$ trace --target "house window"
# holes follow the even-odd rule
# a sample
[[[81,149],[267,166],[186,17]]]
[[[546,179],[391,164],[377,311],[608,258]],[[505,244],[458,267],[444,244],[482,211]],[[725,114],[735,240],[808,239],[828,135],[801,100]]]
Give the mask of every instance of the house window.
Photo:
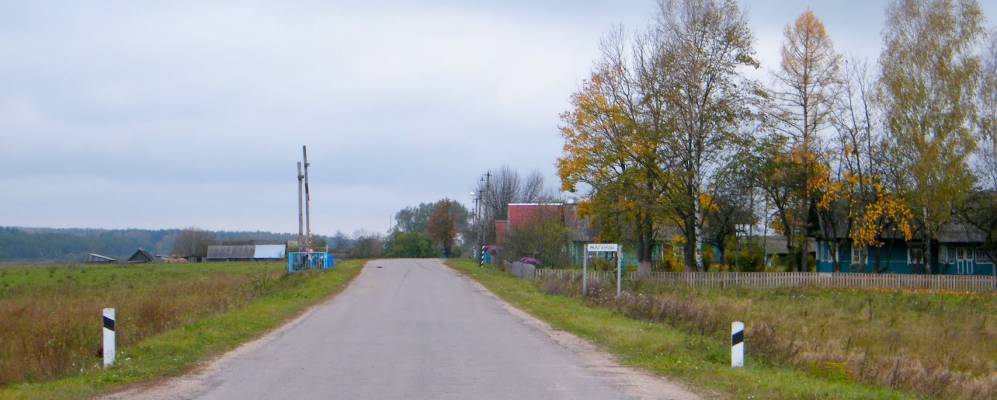
[[[909,247],[908,250],[908,264],[913,265],[924,265],[923,254],[923,249],[919,247]]]
[[[851,263],[855,265],[864,265],[868,257],[868,248],[864,247],[858,248],[860,247],[853,247],[852,252]]]
[[[988,255],[984,250],[980,249],[979,249],[977,250],[976,251],[976,259],[978,264],[992,264],[992,261]]]

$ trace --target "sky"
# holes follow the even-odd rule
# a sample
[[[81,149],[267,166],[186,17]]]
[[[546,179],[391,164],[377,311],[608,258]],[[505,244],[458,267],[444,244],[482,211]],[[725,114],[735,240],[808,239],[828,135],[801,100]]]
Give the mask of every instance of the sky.
[[[590,73],[601,37],[618,24],[633,30],[651,23],[657,8],[655,1],[399,1],[182,1],[160,2],[106,1],[0,1],[0,226],[124,228],[171,228],[192,226],[215,230],[262,230],[293,232],[297,230],[296,166],[303,144],[309,149],[313,232],[386,231],[396,210],[446,197],[467,203],[481,173],[506,165],[524,172],[539,170],[553,189],[559,186],[554,164],[561,151],[558,115],[569,107],[569,96]],[[761,80],[778,65],[783,28],[808,7],[823,20],[838,52],[874,64],[879,54],[886,1],[860,0],[741,0],[754,31],[761,70],[751,73]],[[997,2],[981,2],[990,19],[997,15]]]

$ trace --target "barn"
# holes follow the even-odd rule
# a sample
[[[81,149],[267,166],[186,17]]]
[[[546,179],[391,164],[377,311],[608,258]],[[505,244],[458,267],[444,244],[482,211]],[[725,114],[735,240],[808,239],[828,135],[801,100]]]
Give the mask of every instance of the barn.
[[[206,259],[209,261],[257,261],[280,260],[285,258],[286,254],[286,244],[239,244],[237,245],[212,245],[208,246],[207,255]]]

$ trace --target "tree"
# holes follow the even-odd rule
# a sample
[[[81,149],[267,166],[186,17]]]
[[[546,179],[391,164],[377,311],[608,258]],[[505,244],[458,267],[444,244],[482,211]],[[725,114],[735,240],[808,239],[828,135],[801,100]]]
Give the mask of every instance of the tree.
[[[396,224],[394,229],[404,232],[425,232],[430,217],[437,204],[435,203],[420,203],[419,205],[405,208],[399,211],[395,215]]]
[[[534,171],[525,176],[520,175],[519,171],[503,165],[495,174],[489,171],[487,179],[483,177],[478,183],[477,192],[481,194],[482,218],[477,222],[483,226],[476,227],[485,233],[483,239],[487,244],[495,241],[495,221],[507,218],[508,203],[530,203],[550,201],[555,197],[547,193],[543,176],[539,171]]]
[[[905,173],[894,176],[895,181],[889,182],[919,218],[924,258],[925,272],[931,272],[931,242],[941,226],[949,221],[955,209],[963,203],[975,180],[967,165],[967,159],[977,144],[970,126],[976,114],[977,79],[980,71],[980,59],[972,53],[983,33],[983,15],[976,0],[895,0],[887,9],[887,25],[884,33],[885,47],[881,56],[881,94],[885,115],[885,127],[892,153]]]
[[[807,237],[796,230],[808,216],[800,207],[802,193],[797,189],[803,186],[805,177],[799,162],[801,158],[798,154],[799,148],[794,148],[789,142],[789,138],[782,135],[769,135],[758,140],[752,153],[752,158],[746,163],[753,166],[751,175],[754,181],[765,194],[768,202],[775,211],[771,226],[786,239],[787,249],[790,256],[800,253],[807,254]],[[800,260],[796,256],[790,260]],[[797,270],[804,268],[798,265]]]
[[[384,249],[384,239],[382,235],[375,233],[359,231],[354,233],[353,245],[349,252],[349,258],[376,258],[382,256]]]
[[[660,11],[658,27],[662,46],[669,60],[667,82],[663,85],[668,88],[667,108],[676,133],[665,140],[669,156],[679,161],[678,176],[686,204],[691,206],[682,223],[686,239],[686,264],[705,272],[702,256],[703,191],[713,169],[731,145],[740,141],[738,134],[742,123],[749,117],[748,100],[753,91],[752,85],[740,78],[736,69],[743,67],[758,67],[758,62],[754,59],[753,38],[745,16],[734,0],[664,0],[659,3]]]
[[[579,91],[572,95],[572,109],[562,114],[561,134],[565,141],[563,153],[557,164],[563,190],[574,192],[581,186],[590,189],[580,207],[580,213],[590,218],[593,225],[600,227],[600,240],[636,242],[639,263],[638,272],[642,274],[650,272],[652,252],[658,227],[665,216],[665,208],[672,203],[664,198],[670,178],[662,166],[670,161],[660,152],[661,136],[670,129],[664,114],[664,103],[661,74],[668,70],[660,65],[666,61],[661,55],[655,36],[650,33],[639,37],[630,49],[632,56],[627,57],[627,47],[622,29],[605,38],[602,44],[603,55],[599,65]]]
[[[913,216],[898,194],[884,186],[884,177],[904,173],[884,150],[884,144],[880,128],[881,115],[875,106],[873,84],[865,64],[852,61],[846,65],[847,78],[843,80],[839,106],[831,120],[836,133],[837,173],[817,194],[822,229],[833,234],[824,234],[831,244],[835,271],[840,270],[841,258],[838,254],[842,231],[851,239],[853,247],[879,247],[883,245],[882,236],[891,229],[908,240],[912,237],[911,224]],[[876,270],[880,270],[879,253],[876,253]]]
[[[426,258],[437,257],[440,253],[433,245],[433,243],[429,236],[421,232],[406,232],[396,231],[389,238],[386,245],[385,256],[395,258]]]
[[[977,166],[977,173],[982,189],[997,191],[997,28],[990,33],[990,42],[983,56],[984,60],[978,99],[979,116],[978,120],[979,136],[981,143]]]
[[[801,225],[787,228],[799,230],[804,249],[810,228],[811,214],[816,192],[822,190],[829,182],[828,175],[818,135],[829,121],[835,106],[838,87],[841,81],[840,74],[841,57],[837,54],[823,24],[809,9],[801,14],[793,24],[785,27],[781,55],[781,69],[774,75],[777,85],[772,95],[773,107],[771,114],[778,132],[791,138],[795,163],[787,164],[788,167],[799,168],[801,176],[793,190],[799,192],[796,197],[801,217],[795,220]],[[801,271],[807,268],[807,251],[800,251],[798,265]],[[821,226],[827,228],[836,221],[820,219]]]
[[[542,207],[530,222],[522,226],[517,226],[510,230],[505,240],[504,251],[511,256],[514,261],[524,257],[532,257],[538,259],[544,266],[562,266],[568,262],[567,248],[569,244],[568,236],[569,232],[563,221],[563,215],[560,207]]]
[[[216,240],[213,233],[193,227],[189,227],[182,230],[178,235],[174,243],[173,250],[173,254],[182,257],[203,257],[207,256],[207,247]]]
[[[437,203],[428,221],[426,232],[430,238],[442,248],[444,257],[449,258],[456,240],[458,231],[458,225],[457,220],[460,214],[457,208],[463,208],[456,201],[445,199],[438,202]]]

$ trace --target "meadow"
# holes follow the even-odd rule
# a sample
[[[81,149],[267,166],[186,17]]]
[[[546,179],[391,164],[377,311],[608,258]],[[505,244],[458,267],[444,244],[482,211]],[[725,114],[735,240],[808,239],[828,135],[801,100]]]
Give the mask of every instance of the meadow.
[[[565,279],[531,282],[459,261],[449,264],[480,282],[507,301],[561,329],[577,334],[616,354],[624,363],[676,378],[704,392],[732,398],[826,398],[830,399],[907,398],[940,398],[993,399],[997,389],[997,296],[991,293],[945,293],[838,290],[697,290],[632,283],[618,300],[613,287],[596,285],[588,297],[580,296],[579,282]],[[737,320],[746,322],[746,368],[730,369],[730,322]]]
[[[286,263],[210,263],[188,264],[7,266],[0,268],[0,320],[4,321],[0,339],[0,398],[77,398],[107,391],[118,385],[182,373],[200,360],[229,349],[274,327],[308,306],[343,288],[360,270],[362,261],[342,262],[335,270],[286,274]],[[117,309],[118,364],[113,368],[104,371],[100,366],[101,311],[105,306]]]
[[[731,321],[744,321],[752,353],[782,364],[790,365],[820,376],[902,389],[943,398],[991,399],[997,394],[997,298],[993,293],[935,293],[920,291],[869,290],[749,289],[691,289],[638,283],[623,297],[616,299],[614,289],[608,286],[598,287],[588,300],[636,319],[666,322],[690,332],[721,338],[729,335]],[[563,294],[578,293],[574,283],[547,281],[542,284],[545,292]]]

